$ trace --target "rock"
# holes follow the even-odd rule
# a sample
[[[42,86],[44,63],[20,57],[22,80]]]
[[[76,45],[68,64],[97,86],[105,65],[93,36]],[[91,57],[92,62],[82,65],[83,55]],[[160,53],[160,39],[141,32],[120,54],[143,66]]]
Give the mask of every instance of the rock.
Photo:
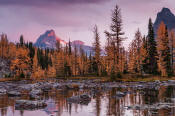
[[[91,100],[92,99],[88,96],[90,95],[85,94],[78,96],[74,96],[70,98],[67,99],[68,103],[75,103],[79,104],[88,105]]]
[[[42,90],[45,92],[51,91],[52,87],[49,85],[44,85],[46,86],[42,87]]]
[[[124,97],[126,94],[122,92],[116,92],[116,96],[119,97]]]
[[[37,101],[23,100],[17,100],[15,104],[15,109],[18,110],[27,110],[42,109],[44,108],[48,105],[43,101]]]
[[[43,94],[42,90],[38,89],[34,89],[28,94],[33,95],[39,95]]]
[[[132,106],[127,106],[127,109],[130,110],[149,110],[147,109],[152,110],[156,110],[165,109],[169,109],[175,107],[173,103],[158,103],[150,105],[144,104],[139,104],[141,105],[137,104]]]
[[[173,83],[175,83],[175,80],[168,80],[168,82]]]
[[[30,98],[33,99],[40,99],[40,96],[34,94],[30,94]]]
[[[155,83],[157,84],[161,84],[160,80],[156,80]]]
[[[145,95],[145,91],[140,91],[139,94],[144,95]]]
[[[33,89],[29,94],[31,99],[40,99],[39,95],[43,94],[42,90],[38,89]]]
[[[6,94],[7,92],[7,90],[3,88],[1,88],[0,91],[0,95]]]
[[[22,94],[18,91],[14,91],[16,90],[7,92],[8,96],[13,97],[20,97],[21,95]]]
[[[61,84],[57,83],[55,83],[51,86],[53,86],[53,88],[57,89],[61,87]]]
[[[24,84],[26,85],[22,85],[18,87],[21,88],[23,90],[31,91],[34,87],[34,85],[32,84]]]

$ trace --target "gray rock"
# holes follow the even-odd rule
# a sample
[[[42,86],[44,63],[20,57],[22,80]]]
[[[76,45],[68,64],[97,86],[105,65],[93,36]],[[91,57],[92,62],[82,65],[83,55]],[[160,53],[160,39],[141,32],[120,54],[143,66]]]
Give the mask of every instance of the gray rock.
[[[1,88],[0,91],[0,95],[6,94],[7,92],[7,90],[3,88]]]
[[[18,91],[14,90],[15,91],[11,91],[7,92],[8,96],[13,97],[20,97],[21,95],[22,94]]]
[[[67,99],[68,103],[75,103],[79,104],[88,105],[90,103],[91,99],[89,96],[90,95],[85,94],[78,96],[74,96],[70,98]]]
[[[34,89],[28,94],[33,95],[39,95],[43,94],[42,90],[38,89]]]
[[[43,94],[43,91],[39,89],[33,89],[29,94],[30,98],[33,99],[40,99],[40,96],[38,96]]]
[[[34,88],[33,84],[27,84],[19,86],[20,89],[30,91]]]
[[[151,105],[143,104],[139,104],[141,105],[137,104],[132,106],[127,106],[127,109],[130,110],[148,110],[146,109],[153,110],[167,109],[169,109],[175,107],[173,103],[158,103]]]
[[[37,101],[23,100],[17,100],[15,104],[15,109],[18,110],[32,110],[45,108],[47,105],[44,101]]]
[[[122,92],[116,92],[116,97],[124,97],[126,94]]]

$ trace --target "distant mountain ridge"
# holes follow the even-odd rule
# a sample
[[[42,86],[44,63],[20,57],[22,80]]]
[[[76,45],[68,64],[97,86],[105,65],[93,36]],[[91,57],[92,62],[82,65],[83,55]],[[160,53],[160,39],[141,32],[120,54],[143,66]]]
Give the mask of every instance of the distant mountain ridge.
[[[174,29],[175,29],[175,15],[172,13],[170,9],[166,8],[162,8],[161,13],[160,11],[157,15],[157,17],[154,24],[154,30],[156,35],[157,31],[157,30],[161,22],[163,21],[166,25],[169,30]]]
[[[65,45],[69,43],[65,41],[60,38],[56,35],[54,30],[47,30],[46,32],[39,37],[34,45],[35,46],[42,49],[47,49],[45,48],[52,49],[56,49],[56,42],[59,41],[60,41],[60,42],[62,46],[67,46]],[[71,42],[72,48],[73,51],[75,47],[76,46],[79,51],[80,47],[84,50],[85,54],[86,52],[88,56],[93,50],[93,47],[86,45],[85,44],[85,43],[79,40],[76,40]]]

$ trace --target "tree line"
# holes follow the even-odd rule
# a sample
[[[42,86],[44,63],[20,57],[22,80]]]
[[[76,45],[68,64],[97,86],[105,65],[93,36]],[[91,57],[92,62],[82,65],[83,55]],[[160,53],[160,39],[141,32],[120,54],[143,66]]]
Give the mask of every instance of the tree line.
[[[148,74],[166,76],[172,76],[174,72],[173,69],[174,71],[174,49],[175,42],[174,44],[175,37],[174,30],[168,30],[167,26],[162,21],[156,33],[154,32],[153,25],[151,19],[149,19],[148,30],[148,35],[146,36],[142,36],[140,30],[138,30],[135,34],[135,38],[131,43],[129,48],[128,63],[128,68],[130,72],[138,73],[143,74]]]
[[[1,35],[0,46],[0,58],[6,59],[10,60],[10,69],[13,73],[9,77],[37,78],[58,77],[65,77],[67,78],[73,76],[104,76],[111,77],[111,79],[122,78],[122,75],[126,73],[139,74],[141,75],[148,74],[166,76],[171,76],[174,72],[173,56],[174,44],[175,35],[173,30],[169,30],[163,22],[160,25],[157,31],[158,32],[154,32],[153,24],[151,19],[149,19],[148,28],[148,34],[143,36],[142,35],[139,29],[135,32],[135,37],[129,46],[127,51],[123,45],[123,43],[126,39],[124,36],[122,18],[121,14],[121,10],[117,4],[112,12],[111,23],[109,30],[104,31],[106,37],[106,41],[104,49],[106,54],[101,55],[102,47],[100,41],[100,35],[97,27],[95,24],[93,33],[94,33],[93,51],[89,55],[84,51],[82,47],[72,46],[70,41],[66,46],[62,46],[58,40],[56,44],[56,49],[42,49],[34,47],[32,42],[25,42],[24,38],[22,35],[19,40],[19,43],[15,44],[7,40],[7,35],[3,34]]]

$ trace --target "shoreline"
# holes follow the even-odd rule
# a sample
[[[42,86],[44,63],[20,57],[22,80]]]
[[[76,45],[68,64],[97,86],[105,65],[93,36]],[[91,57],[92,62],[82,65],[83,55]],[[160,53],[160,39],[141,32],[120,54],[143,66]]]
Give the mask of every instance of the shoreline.
[[[82,77],[76,76],[78,77],[69,77],[63,78],[65,77],[60,78],[62,77],[54,78],[23,78],[25,79],[21,78],[22,79],[16,78],[0,78],[0,82],[3,82],[12,81],[12,82],[25,80],[36,81],[42,81],[57,80],[66,80],[64,81],[69,80],[79,81],[86,80],[96,80],[98,82],[147,82],[162,81],[175,80],[175,77],[174,76],[170,77],[152,76],[154,75],[147,76],[137,77],[137,75],[123,75],[122,78],[116,78],[115,81],[111,81],[110,78],[111,77],[94,77],[96,76],[86,77],[87,76]]]

